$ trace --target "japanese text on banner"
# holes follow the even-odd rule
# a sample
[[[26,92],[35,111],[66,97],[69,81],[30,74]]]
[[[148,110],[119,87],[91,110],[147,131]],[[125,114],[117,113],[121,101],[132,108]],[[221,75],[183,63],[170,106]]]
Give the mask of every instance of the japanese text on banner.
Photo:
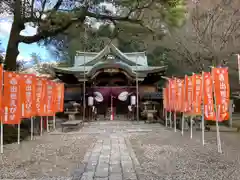
[[[56,93],[55,100],[55,104],[54,102],[55,106],[55,112],[61,112],[63,111],[64,99],[64,84],[60,83],[56,83],[58,84],[55,84],[55,95]]]
[[[46,97],[45,95],[46,103],[46,113],[49,117],[50,116],[54,115],[54,83],[50,81],[47,81],[46,84]]]
[[[169,79],[170,85],[171,92],[170,90],[171,94],[170,95],[171,99],[170,101],[171,103],[171,110],[174,110],[175,112],[176,108],[176,79],[171,79],[170,81]]]
[[[21,118],[20,90],[20,76],[17,74],[13,72],[4,72],[4,82],[3,101],[2,105],[3,109],[3,123],[6,124],[17,124],[20,122]]]
[[[61,90],[61,94],[60,107],[59,112],[63,112],[64,110],[64,92],[65,88],[64,90],[64,84],[62,83],[60,84]]]
[[[22,117],[27,118],[31,117],[36,115],[36,105],[35,107],[36,100],[35,95],[36,79],[35,75],[27,74],[22,74],[21,76],[20,74],[21,80],[21,104],[22,104],[24,108],[22,110]]]
[[[227,68],[213,68],[212,70],[214,82],[214,89],[216,100],[216,106],[219,107],[220,112],[218,113],[220,114],[219,121],[228,120],[229,118],[229,110],[228,112],[229,104],[229,96],[230,91],[229,87],[228,70]]]
[[[183,108],[183,103],[182,105],[183,101],[182,103],[183,98],[182,100],[183,94],[184,88],[183,90],[184,86],[184,81],[180,79],[177,79],[177,111],[182,112]]]
[[[166,87],[165,89],[165,93],[166,103],[165,101],[166,105],[166,110],[169,111],[170,110],[169,105],[169,87]]]
[[[202,93],[202,75],[199,75],[195,74],[192,76],[193,80],[193,107],[192,105],[193,109],[192,110],[194,115],[201,115]]]
[[[44,103],[45,97],[44,99],[45,93],[46,80],[42,78],[37,78],[36,81],[36,112],[38,116],[44,116],[45,114],[44,109],[45,111],[44,106],[44,105],[45,101]]]
[[[185,86],[186,86],[185,89],[186,90],[185,93],[185,99],[186,103],[185,110],[187,113],[192,113],[192,109],[193,93],[193,85],[192,76],[188,77],[186,75],[185,82],[186,83]]]
[[[212,82],[212,78],[211,73],[207,72],[204,72],[203,77],[203,95],[204,112],[204,116],[205,120],[216,120],[215,112],[214,109],[213,94],[213,90],[212,86],[213,86]]]
[[[172,111],[173,110],[173,106],[172,93],[172,86],[171,88],[172,84],[172,80],[169,80],[168,83],[168,95],[169,95],[168,99],[169,111]]]

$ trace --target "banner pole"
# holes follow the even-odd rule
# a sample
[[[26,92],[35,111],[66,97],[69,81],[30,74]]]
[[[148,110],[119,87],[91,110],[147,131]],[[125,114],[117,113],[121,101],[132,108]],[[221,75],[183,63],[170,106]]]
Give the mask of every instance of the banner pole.
[[[163,102],[162,100],[163,104],[163,110],[162,108],[163,113],[163,117],[165,118],[165,127],[167,127],[167,114],[168,116],[167,110],[164,108],[164,100],[166,102],[166,98],[165,100],[164,99],[165,98],[167,97],[164,97],[164,96],[166,92],[166,89],[162,88],[162,93],[163,91],[162,95],[163,94]]]
[[[174,112],[174,132],[178,132],[176,130],[176,109]]]
[[[40,116],[40,136],[44,135],[43,134],[43,118],[44,117]]]
[[[182,116],[182,127],[181,131],[182,137],[184,133],[184,129],[185,119],[185,115],[183,111]]]
[[[47,132],[49,132],[49,121],[48,116],[46,116],[46,120],[47,128]]]
[[[54,112],[53,121],[53,128],[55,131],[56,127],[56,114]]]
[[[192,140],[193,136],[193,116],[192,112],[193,114],[194,105],[193,101],[194,97],[193,84],[193,78],[191,75],[192,87],[192,92],[191,96],[192,94],[191,101],[191,109],[190,124],[190,137]],[[194,73],[193,74],[194,76]]]
[[[31,117],[31,140],[33,140],[33,117]]]
[[[221,153],[222,153],[221,142],[219,128],[219,122],[218,124],[219,118],[219,114],[220,110],[219,112],[217,105],[216,104],[216,98],[214,98],[214,104],[216,113],[216,124],[217,138],[217,142],[218,152]],[[215,93],[215,88],[214,84],[215,84],[214,78],[212,70],[211,69],[212,81],[214,97],[215,97],[216,91]]]
[[[18,144],[20,144],[20,124],[21,122],[19,120],[18,125]]]
[[[170,92],[171,92],[170,87],[170,82],[168,79],[168,100],[169,112],[169,116],[167,117],[167,121],[169,121],[169,125],[171,128],[171,112],[170,103],[171,105],[170,100],[171,102],[170,97],[171,97]],[[168,124],[167,123],[167,125],[168,125]]]
[[[205,143],[205,129],[204,114],[204,72],[202,72],[202,99],[201,97],[202,101],[201,99],[202,103],[202,115],[201,119],[202,127],[202,144],[204,147]]]
[[[168,115],[167,110],[164,109],[165,113],[164,112],[165,118],[165,125],[167,128]]]
[[[20,130],[21,126],[20,123],[22,122],[19,122],[18,125],[18,144],[20,144]],[[24,104],[23,102],[21,108],[22,106],[22,115],[23,117],[25,112],[24,111],[24,106],[25,108]]]
[[[220,136],[219,125],[218,120],[219,122],[220,112],[220,106],[218,106],[216,110],[217,114],[216,112],[217,116],[216,119],[217,119],[216,123],[217,135],[217,140],[218,152],[221,153],[222,153],[221,141]]]
[[[191,114],[190,121],[190,137],[192,140],[193,136],[193,116]]]
[[[1,148],[0,146],[1,151],[0,149],[2,155],[3,151],[3,118],[1,118],[1,140],[0,144]]]
[[[176,132],[176,102],[174,105],[174,132]],[[176,78],[174,78],[175,85],[175,89],[174,93],[175,91],[174,97],[174,101],[177,100],[176,97],[176,95],[178,87]]]
[[[184,81],[183,96],[183,102],[182,103],[183,107],[182,120],[182,124],[181,133],[183,137],[184,132],[185,118],[185,112],[184,114],[185,108],[185,98],[186,94],[185,96],[186,89],[185,91],[186,87],[186,85],[185,78],[186,80],[186,76],[185,74]]]
[[[172,128],[172,111],[170,111],[170,118],[169,116],[170,124],[170,128]]]

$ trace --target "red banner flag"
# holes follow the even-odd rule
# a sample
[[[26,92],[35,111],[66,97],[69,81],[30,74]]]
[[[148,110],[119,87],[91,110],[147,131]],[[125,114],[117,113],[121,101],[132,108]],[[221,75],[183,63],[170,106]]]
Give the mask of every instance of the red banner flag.
[[[203,96],[204,112],[204,116],[205,120],[215,120],[216,118],[214,109],[213,96],[213,88],[212,77],[210,72],[204,72],[203,77]]]
[[[194,115],[201,115],[201,111],[202,97],[202,75],[193,74],[195,75],[192,76],[193,86],[193,102],[192,109],[193,107],[192,111]]]
[[[176,109],[176,87],[177,89],[176,84],[176,79],[170,79],[169,81],[170,93],[170,97],[171,111],[175,111]]]
[[[45,111],[45,102],[44,100],[46,99],[45,96],[46,83],[46,79],[45,79],[38,77],[36,79],[36,112],[38,116],[44,116],[46,114]]]
[[[27,74],[21,74],[20,77],[21,95],[22,116],[24,118],[29,118],[36,115],[36,105],[35,107],[36,101],[36,94],[35,90],[36,86],[36,77],[35,75]]]
[[[49,116],[53,116],[54,114],[54,84],[53,82],[48,80],[47,82],[46,80],[45,96],[46,94],[45,98],[46,104],[46,115]]]
[[[187,75],[185,78],[185,99],[186,103],[185,110],[187,113],[192,113],[193,93],[193,85],[192,76],[188,77]]]
[[[228,68],[213,68],[212,70],[212,74],[214,82],[214,87],[215,99],[216,105],[220,115],[219,120],[220,121],[228,120],[229,118],[229,104],[230,92],[229,83],[228,72]]]
[[[4,84],[3,99],[2,103],[3,111],[3,123],[6,124],[18,124],[21,120],[21,114],[20,87],[20,75],[13,72],[4,72]]]
[[[168,110],[171,111],[172,109],[172,103],[171,90],[171,83],[169,79],[167,86],[167,92],[168,90],[167,96],[168,94],[168,100],[167,98],[168,102],[168,104],[167,102],[168,106]]]
[[[3,85],[3,66],[4,65],[0,64],[0,94],[1,92],[0,97],[0,107],[2,107],[3,93],[2,95]],[[2,108],[0,108],[0,114],[2,117],[3,112]],[[0,118],[0,122],[1,120],[3,118]]]
[[[177,102],[176,100],[177,106],[177,111],[182,112],[183,110],[183,101],[182,103],[183,98],[184,84],[184,80],[180,79],[177,79]]]

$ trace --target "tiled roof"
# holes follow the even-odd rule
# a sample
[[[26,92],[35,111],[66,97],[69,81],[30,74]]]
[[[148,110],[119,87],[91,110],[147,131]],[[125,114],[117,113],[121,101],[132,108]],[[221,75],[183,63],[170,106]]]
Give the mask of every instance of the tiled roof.
[[[138,65],[143,66],[148,66],[147,57],[145,53],[146,52],[142,52],[124,53],[122,52],[116,47],[112,44],[109,44],[101,51],[97,53],[82,52],[78,52],[78,54],[75,58],[75,62],[74,66],[81,66],[85,64],[87,65],[85,66],[90,66],[95,64],[99,62],[100,61],[102,61],[103,57],[109,54],[112,54],[119,57],[120,59],[129,65],[133,65],[137,63]]]

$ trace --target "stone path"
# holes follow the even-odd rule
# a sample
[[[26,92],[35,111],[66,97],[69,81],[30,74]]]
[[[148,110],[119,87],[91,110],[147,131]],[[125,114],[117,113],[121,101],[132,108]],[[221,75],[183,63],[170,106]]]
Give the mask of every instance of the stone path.
[[[109,138],[100,138],[96,143],[91,151],[87,152],[84,159],[86,163],[85,171],[82,176],[81,180],[88,180],[93,179],[98,180],[102,179],[103,180],[119,180],[126,179],[137,180],[136,171],[134,166],[129,148],[127,146],[123,137],[116,136],[112,136]],[[78,180],[78,177],[74,178]]]
[[[101,134],[97,141],[94,145],[92,149],[91,149],[85,154],[84,161],[84,169],[77,169],[78,173],[75,172],[74,175],[73,180],[138,180],[137,174],[140,169],[139,163],[127,138],[124,137],[128,134],[120,132],[124,130],[121,128],[117,128],[117,124],[115,124],[116,127],[109,127],[109,123],[107,128],[101,130],[101,127],[98,127],[95,133],[99,133]],[[91,131],[91,129],[94,129],[94,126],[87,129],[89,133],[95,131]],[[125,129],[125,131],[129,131],[129,129]]]

